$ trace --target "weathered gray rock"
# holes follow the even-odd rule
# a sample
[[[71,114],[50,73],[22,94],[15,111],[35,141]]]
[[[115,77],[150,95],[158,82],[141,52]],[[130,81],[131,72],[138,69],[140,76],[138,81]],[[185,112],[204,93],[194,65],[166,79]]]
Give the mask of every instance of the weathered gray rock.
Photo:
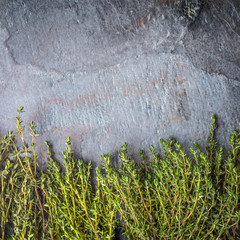
[[[94,160],[95,164],[100,164],[100,154],[108,152],[116,155],[124,141],[128,142],[130,154],[136,155],[140,147],[147,150],[150,144],[158,146],[160,138],[175,137],[188,147],[195,141],[205,142],[213,114],[217,114],[219,121],[218,140],[227,147],[227,137],[238,125],[240,118],[240,10],[239,1],[209,1],[203,5],[199,14],[193,21],[183,14],[184,3],[179,1],[174,4],[168,5],[156,0],[98,0],[84,0],[78,1],[48,0],[36,1],[19,0],[9,1],[5,0],[0,3],[0,100],[1,105],[0,124],[0,133],[4,135],[9,128],[13,129],[16,110],[20,105],[24,105],[26,112],[23,116],[26,122],[35,121],[40,135],[38,142],[41,148],[40,157],[44,155],[44,140],[52,141],[57,160],[61,158],[61,152],[64,148],[64,139],[70,135],[73,140],[73,150],[86,160]]]

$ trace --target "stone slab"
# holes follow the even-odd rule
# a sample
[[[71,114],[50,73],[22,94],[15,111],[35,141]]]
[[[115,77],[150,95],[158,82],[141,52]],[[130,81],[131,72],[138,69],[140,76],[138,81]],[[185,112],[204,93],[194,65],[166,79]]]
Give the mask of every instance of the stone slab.
[[[185,16],[182,11],[184,2],[177,1],[173,4],[163,4],[163,1],[148,0],[94,0],[71,1],[49,0],[36,1],[18,0],[9,1],[5,0],[0,2],[0,102],[1,106],[0,121],[1,125],[0,130],[2,136],[9,129],[14,129],[14,118],[18,107],[22,105],[26,108],[23,117],[27,124],[33,119],[36,123],[39,134],[40,158],[45,156],[44,140],[50,141],[53,145],[56,159],[61,160],[61,152],[64,148],[64,139],[70,135],[73,140],[73,149],[78,156],[86,160],[93,160],[96,165],[100,165],[100,154],[109,152],[116,156],[124,142],[129,142],[129,155],[137,155],[139,148],[147,150],[150,144],[158,147],[160,138],[174,137],[188,147],[195,141],[204,142],[208,133],[212,113],[218,116],[219,128],[217,134],[219,142],[228,148],[228,135],[237,128],[240,117],[240,36],[240,11],[238,1],[208,1],[202,8],[199,16],[193,21]],[[42,160],[42,167],[47,162]]]

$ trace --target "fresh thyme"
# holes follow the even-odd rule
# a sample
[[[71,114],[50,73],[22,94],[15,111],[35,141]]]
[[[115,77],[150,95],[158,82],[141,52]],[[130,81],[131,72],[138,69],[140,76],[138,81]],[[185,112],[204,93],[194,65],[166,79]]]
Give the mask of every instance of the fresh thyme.
[[[63,153],[63,167],[53,159],[50,143],[46,142],[48,166],[47,170],[40,170],[37,164],[36,145],[35,140],[36,134],[34,121],[29,124],[31,140],[28,144],[24,135],[26,131],[21,118],[23,107],[21,107],[16,118],[17,133],[15,137],[12,131],[0,139],[0,239],[77,239],[115,239],[117,229],[122,228],[127,239],[159,240],[182,239],[239,239],[240,203],[240,135],[239,130],[233,132],[229,139],[231,150],[225,155],[222,148],[218,148],[214,135],[216,127],[216,120],[213,116],[206,149],[202,150],[200,145],[196,143],[190,150],[190,156],[184,152],[180,143],[170,139],[168,141],[160,140],[164,150],[164,155],[160,156],[152,145],[150,149],[153,156],[151,160],[146,161],[144,154],[140,150],[140,157],[144,160],[143,164],[138,164],[128,156],[126,142],[122,147],[119,157],[122,163],[119,170],[112,166],[110,153],[102,155],[103,163],[102,168],[96,168],[97,180],[96,188],[92,186],[91,175],[92,166],[91,162],[87,164],[78,159],[74,159],[72,150],[70,137],[66,139],[66,147]]]

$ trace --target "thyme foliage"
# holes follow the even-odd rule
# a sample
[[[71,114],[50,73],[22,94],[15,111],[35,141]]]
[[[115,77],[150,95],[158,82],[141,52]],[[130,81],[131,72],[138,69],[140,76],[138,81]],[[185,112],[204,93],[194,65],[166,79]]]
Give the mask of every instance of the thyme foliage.
[[[87,164],[78,159],[74,159],[72,150],[70,137],[66,139],[66,147],[63,153],[63,170],[53,158],[50,144],[46,141],[48,168],[44,171],[38,168],[37,161],[35,137],[37,137],[34,121],[29,124],[31,140],[28,144],[25,139],[25,127],[22,122],[21,115],[24,110],[21,106],[16,117],[16,137],[11,130],[0,140],[0,236],[2,240],[9,239],[115,239],[117,230],[122,228],[127,239],[141,239],[145,240],[160,239],[166,240],[173,239],[239,239],[240,201],[240,135],[239,130],[233,132],[229,139],[231,148],[228,154],[223,155],[223,149],[218,147],[214,137],[216,126],[216,120],[213,116],[206,149],[202,150],[200,145],[196,143],[190,150],[190,156],[184,152],[180,143],[171,139],[167,141],[161,140],[165,155],[161,156],[153,146],[149,147],[153,157],[150,161],[145,161],[145,156],[141,150],[140,155],[143,160],[143,164],[138,164],[128,156],[126,142],[122,147],[120,155],[121,165],[119,170],[112,166],[110,154],[102,154],[103,164],[101,168],[96,168],[97,184],[95,191],[92,185],[91,176],[92,162]]]

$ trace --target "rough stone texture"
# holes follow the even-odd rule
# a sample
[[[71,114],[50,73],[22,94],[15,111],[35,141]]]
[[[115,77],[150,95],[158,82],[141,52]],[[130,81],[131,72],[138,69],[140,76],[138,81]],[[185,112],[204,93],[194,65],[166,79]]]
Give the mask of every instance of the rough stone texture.
[[[194,141],[204,142],[208,133],[212,114],[217,114],[220,126],[217,133],[218,139],[227,148],[227,136],[238,127],[240,116],[240,0],[218,1],[207,1],[195,21],[186,18],[182,12],[184,1],[169,5],[157,0],[46,0],[18,0],[6,1],[1,0],[0,5],[0,100],[1,107],[0,122],[0,135],[6,134],[7,129],[13,129],[16,110],[21,104],[26,108],[23,118],[27,123],[34,119],[38,127],[40,152],[44,157],[44,139],[53,143],[56,158],[60,160],[65,138],[70,135],[73,140],[73,150],[82,158],[100,164],[100,154],[108,152],[116,155],[124,141],[129,142],[129,153],[135,156],[140,148],[148,149],[149,145],[159,146],[159,139],[172,136],[181,141],[186,147],[191,146]]]

